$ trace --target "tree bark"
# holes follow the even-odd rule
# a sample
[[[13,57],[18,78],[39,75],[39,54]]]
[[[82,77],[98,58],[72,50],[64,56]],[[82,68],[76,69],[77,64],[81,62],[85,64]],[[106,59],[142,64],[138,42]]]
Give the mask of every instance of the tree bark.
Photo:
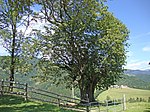
[[[10,72],[10,81],[14,81],[15,65],[15,50],[16,38],[15,40],[16,36],[16,26],[14,25],[13,31],[13,35],[12,46],[11,59]],[[13,84],[14,83],[10,83],[10,87],[9,90],[12,91],[13,91],[13,86],[12,88]]]
[[[95,88],[96,84],[96,82],[94,80],[92,81],[87,80],[87,78],[85,81],[84,77],[82,77],[82,81],[80,83],[80,89],[81,103],[88,103],[86,102],[85,101],[85,100],[89,102],[95,102],[94,93]]]
[[[87,101],[91,102],[95,102],[94,93],[95,87],[91,86],[94,84],[89,84],[85,87],[80,89],[81,100],[87,100]],[[83,102],[84,102],[85,101],[83,101]]]

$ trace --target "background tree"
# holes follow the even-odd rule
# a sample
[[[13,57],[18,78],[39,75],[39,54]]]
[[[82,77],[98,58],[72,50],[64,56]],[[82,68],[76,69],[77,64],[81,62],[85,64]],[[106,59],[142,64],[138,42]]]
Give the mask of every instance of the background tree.
[[[126,55],[125,57],[128,35],[128,31],[124,24],[114,17],[112,14],[107,11],[107,7],[102,2],[98,2],[95,0],[78,0],[74,1],[70,0],[56,0],[46,1],[44,0],[39,3],[42,5],[42,9],[40,13],[41,14],[41,18],[46,20],[47,24],[45,26],[45,32],[38,35],[40,38],[40,42],[42,46],[41,54],[47,57],[44,59],[50,60],[54,64],[58,66],[58,67],[67,71],[67,75],[63,77],[68,86],[72,84],[80,89],[80,93],[81,99],[86,99],[88,96],[90,101],[91,102],[95,101],[94,96],[94,92],[95,88],[102,89],[108,88],[108,87],[116,82],[120,78],[123,71],[123,66],[125,63]]]
[[[25,32],[27,29],[29,25],[29,16],[32,12],[30,9],[31,4],[32,4],[30,0],[25,0],[27,1],[21,0],[2,0],[2,2],[0,5],[0,29],[1,27],[0,34],[1,34],[0,37],[3,41],[3,45],[6,49],[10,55],[10,62],[6,63],[9,65],[10,69],[10,81],[14,81],[14,79],[15,69],[16,71],[18,67],[22,65],[18,64],[20,63],[20,57],[19,57],[22,52],[22,44],[24,41],[25,36]]]

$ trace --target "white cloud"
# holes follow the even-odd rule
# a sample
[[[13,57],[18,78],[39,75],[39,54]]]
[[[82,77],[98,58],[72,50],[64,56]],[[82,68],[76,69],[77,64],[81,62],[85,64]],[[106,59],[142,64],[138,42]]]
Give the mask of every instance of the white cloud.
[[[148,52],[150,52],[150,47],[145,47],[141,50]]]
[[[131,69],[136,70],[138,69],[141,70],[150,69],[150,65],[148,65],[149,61],[139,61],[135,62],[127,63],[128,64],[124,67],[127,69]]]

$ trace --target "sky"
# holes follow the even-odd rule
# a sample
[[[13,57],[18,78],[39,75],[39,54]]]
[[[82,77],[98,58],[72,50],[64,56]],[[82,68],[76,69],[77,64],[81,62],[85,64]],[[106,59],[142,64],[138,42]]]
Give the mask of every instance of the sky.
[[[125,67],[125,68],[130,69],[135,69],[133,70],[140,69],[142,70],[146,69],[150,69],[150,65],[147,64],[150,62],[150,0],[106,0],[109,2],[105,3],[108,5],[108,10],[113,13],[113,15],[125,24],[129,30],[130,31],[129,38],[128,42],[130,46],[126,49],[128,50],[127,57],[127,63]],[[0,47],[0,55],[7,55],[7,53],[3,47],[1,45]],[[1,39],[0,42],[1,44]]]
[[[129,38],[128,42],[130,46],[126,49],[128,50],[127,57],[127,64],[126,64],[125,68],[132,69],[140,69],[142,70],[146,69],[150,69],[150,65],[147,64],[150,62],[150,0],[107,0],[108,10],[114,14],[114,16],[124,23],[130,31]]]

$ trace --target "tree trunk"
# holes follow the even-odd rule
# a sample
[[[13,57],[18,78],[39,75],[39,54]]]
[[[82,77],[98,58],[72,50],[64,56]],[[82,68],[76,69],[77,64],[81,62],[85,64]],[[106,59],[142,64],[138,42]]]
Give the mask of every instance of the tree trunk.
[[[14,77],[15,67],[15,49],[16,39],[15,41],[16,35],[16,27],[14,24],[13,35],[12,46],[11,55],[11,59],[10,72],[10,81],[14,81]],[[12,91],[13,91],[13,86],[12,88],[13,84],[14,83],[10,83],[10,87],[9,90]]]
[[[90,82],[89,80],[87,81],[88,80],[84,80],[84,78],[82,78],[82,83],[80,85],[80,90],[81,100],[83,100],[83,101],[80,102],[82,103],[86,103],[84,100],[88,101],[89,102],[95,102],[94,93],[95,88],[96,84],[95,81]]]

